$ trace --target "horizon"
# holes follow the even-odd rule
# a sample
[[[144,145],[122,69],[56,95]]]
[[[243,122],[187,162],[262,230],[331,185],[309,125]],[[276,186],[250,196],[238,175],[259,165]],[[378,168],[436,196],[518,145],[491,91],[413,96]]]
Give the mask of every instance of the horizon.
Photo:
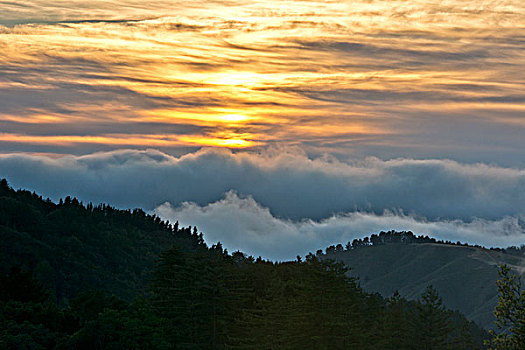
[[[382,234],[387,235],[391,234],[398,235],[410,235],[416,240],[410,244],[438,244],[458,246],[506,252],[510,249],[520,249],[525,248],[525,243],[518,246],[514,245],[503,247],[492,247],[475,244],[471,244],[467,242],[444,240],[426,234],[422,232],[402,231],[389,230],[387,231],[364,233],[360,236],[356,236],[352,241],[342,242],[337,242],[325,247],[319,247],[314,251],[310,251],[303,255],[298,255],[294,258],[286,260],[271,259],[260,256],[251,255],[238,249],[227,253],[231,254],[239,252],[250,258],[261,258],[267,261],[277,263],[295,261],[298,257],[305,258],[312,253],[317,256],[320,251],[324,255],[339,252],[336,247],[341,246],[344,251],[361,248],[369,246],[374,246],[373,237],[379,238]],[[63,206],[70,205],[76,201],[76,205],[88,210],[91,205],[91,209],[101,209],[105,206],[120,211],[133,213],[138,210],[153,218],[158,216],[153,212],[146,212],[141,208],[118,208],[113,206],[109,203],[95,203],[89,202],[85,203],[77,198],[70,196],[66,196],[55,202],[50,197],[46,198],[33,191],[33,195],[39,196],[41,200],[51,203],[58,207]],[[222,241],[211,242],[206,239],[206,233],[199,230],[197,226],[186,226],[180,225],[178,221],[172,222],[162,219],[160,216],[161,224],[171,225],[174,231],[176,226],[180,230],[188,229],[195,230],[203,237],[205,243],[208,247],[219,244],[222,246]],[[22,188],[14,188],[9,185],[9,181],[3,177],[0,181],[6,181],[6,185],[12,190],[16,192],[31,192]],[[379,244],[408,244],[405,242],[388,241]],[[353,246],[356,241],[358,246]],[[225,252],[229,251],[226,247]],[[327,252],[333,248],[333,251]]]
[[[505,252],[509,249],[517,248],[518,249],[525,247],[525,243],[519,244],[511,244],[504,246],[492,246],[458,240],[456,241],[450,239],[450,237],[444,238],[423,232],[413,232],[410,230],[393,230],[391,229],[365,233],[365,232],[358,233],[354,231],[352,235],[347,237],[348,241],[331,241],[328,245],[315,247],[311,244],[308,252],[304,251],[294,256],[289,254],[281,256],[277,255],[273,252],[266,253],[266,256],[240,249],[230,250],[230,254],[236,252],[240,252],[244,254],[248,257],[259,258],[276,263],[291,261],[295,261],[298,257],[305,258],[310,254],[317,254],[319,250],[328,255],[328,249],[341,245],[344,250],[348,250],[346,246],[354,241],[369,241],[371,247],[373,244],[370,238],[384,233],[407,234],[412,234],[415,239],[429,239],[435,242],[413,242],[419,244],[440,244],[471,247]],[[221,244],[227,251],[230,249],[219,240],[213,241],[209,239],[207,234],[201,230],[195,225],[179,223],[177,219],[173,217],[173,221],[153,211],[145,211],[144,208],[137,207],[133,208],[117,207],[107,202],[101,202],[97,203],[89,202],[85,202],[80,198],[68,195],[61,197],[56,200],[41,195],[34,191],[32,192],[23,188],[14,188],[5,177],[1,181],[5,180],[8,187],[13,190],[32,193],[38,196],[44,201],[49,201],[57,206],[65,205],[68,197],[71,200],[76,199],[81,207],[85,209],[90,205],[95,208],[106,206],[119,210],[133,212],[136,210],[141,210],[147,215],[154,217],[159,217],[163,223],[174,225],[177,224],[180,229],[188,228],[197,230],[203,237],[205,244],[210,247],[216,244]]]

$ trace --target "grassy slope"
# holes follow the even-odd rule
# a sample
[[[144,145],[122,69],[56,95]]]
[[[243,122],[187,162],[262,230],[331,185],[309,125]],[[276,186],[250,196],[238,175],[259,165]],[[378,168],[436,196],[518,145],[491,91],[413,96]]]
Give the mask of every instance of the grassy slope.
[[[498,252],[480,248],[439,244],[388,244],[333,253],[327,256],[345,262],[351,269],[351,275],[360,277],[361,286],[367,291],[378,292],[385,296],[390,296],[397,289],[403,297],[416,300],[428,284],[432,284],[439,292],[448,308],[459,310],[471,320],[486,328],[493,327],[494,319],[492,312],[498,298],[495,283],[498,278],[498,264],[503,263],[512,265],[513,269],[520,271],[525,265],[525,259]]]

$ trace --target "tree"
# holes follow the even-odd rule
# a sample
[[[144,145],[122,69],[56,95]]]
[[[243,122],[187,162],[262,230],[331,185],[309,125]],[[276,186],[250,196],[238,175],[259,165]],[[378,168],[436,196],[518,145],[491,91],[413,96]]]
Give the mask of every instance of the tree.
[[[440,350],[447,347],[448,339],[452,329],[451,320],[443,305],[443,302],[435,288],[430,285],[424,291],[416,308],[416,312],[414,316],[414,326],[416,342],[416,348],[420,350]]]
[[[395,291],[391,298],[386,299],[386,303],[384,313],[382,319],[381,347],[386,350],[408,349],[412,339],[409,335],[410,331],[407,312],[408,308],[406,300],[401,297],[398,291]]]
[[[511,272],[511,268],[506,265],[500,265],[499,279],[496,283],[499,294],[499,300],[494,310],[494,314],[496,318],[496,325],[500,332],[497,335],[495,331],[490,331],[492,339],[486,342],[490,347],[491,350],[512,350],[525,349],[525,292],[521,288],[521,282],[520,277]]]
[[[164,319],[163,326],[171,341],[177,348],[194,349],[216,349],[223,348],[226,341],[227,333],[237,310],[243,304],[242,287],[243,283],[240,279],[234,264],[220,244],[216,244],[208,250],[203,248],[192,252],[183,252],[180,247],[175,246],[162,254],[160,261],[155,271],[152,288],[153,294],[152,304],[158,315]]]
[[[461,328],[457,329],[457,333],[456,337],[452,340],[451,349],[454,350],[475,349],[479,349],[474,342],[471,332],[471,327],[470,329],[471,324],[467,319],[463,319],[461,323]]]

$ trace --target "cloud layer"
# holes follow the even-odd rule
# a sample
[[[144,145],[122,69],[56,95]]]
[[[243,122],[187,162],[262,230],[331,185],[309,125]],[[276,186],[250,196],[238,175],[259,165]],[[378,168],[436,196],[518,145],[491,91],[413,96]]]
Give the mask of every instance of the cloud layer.
[[[476,164],[470,165],[448,160],[428,160],[396,159],[385,161],[375,158],[342,162],[330,156],[311,158],[299,149],[286,149],[274,148],[259,153],[233,152],[227,150],[207,149],[176,157],[154,150],[124,150],[80,156],[53,157],[41,155],[14,154],[0,155],[0,176],[6,176],[14,186],[30,188],[55,199],[72,193],[85,201],[106,201],[121,207],[142,207],[150,210],[167,201],[176,206],[189,201],[203,206],[221,199],[226,192],[233,190],[242,195],[250,195],[260,204],[270,209],[273,215],[296,220],[307,218],[319,220],[337,214],[357,210],[380,214],[387,210],[434,219],[440,218],[469,220],[473,218],[498,219],[525,213],[525,170]]]
[[[79,156],[57,156],[18,154],[0,155],[0,177],[7,177],[12,186],[34,190],[55,200],[66,195],[73,195],[86,202],[107,202],[122,208],[142,207],[172,221],[178,220],[184,225],[197,225],[211,244],[221,240],[230,250],[240,249],[249,253],[277,259],[289,258],[335,243],[342,243],[382,230],[412,230],[418,234],[428,234],[442,239],[489,245],[505,246],[509,244],[519,244],[524,241],[525,195],[525,170],[475,164],[463,164],[448,160],[427,160],[397,159],[386,161],[375,159],[340,161],[331,156],[312,158],[297,148],[285,149],[274,148],[263,152],[253,153],[213,149],[206,149],[176,157],[154,150],[124,150]]]
[[[252,255],[274,260],[293,260],[297,255],[304,256],[309,252],[314,252],[335,244],[345,244],[357,238],[362,238],[371,234],[389,230],[408,231],[454,242],[458,241],[487,246],[499,246],[504,247],[523,244],[525,237],[525,218],[513,217],[506,217],[500,220],[492,221],[476,219],[468,223],[458,220],[447,220],[427,221],[404,215],[386,212],[381,215],[359,212],[355,212],[334,216],[320,221],[304,220],[297,222],[276,218],[271,214],[269,209],[261,206],[250,197],[241,198],[234,192],[228,192],[224,198],[216,202],[203,206],[186,202],[174,209],[168,202],[155,209],[157,215],[172,222],[178,221],[185,226],[197,224],[200,230],[204,232],[206,241],[211,245],[220,241],[230,251],[238,250]]]

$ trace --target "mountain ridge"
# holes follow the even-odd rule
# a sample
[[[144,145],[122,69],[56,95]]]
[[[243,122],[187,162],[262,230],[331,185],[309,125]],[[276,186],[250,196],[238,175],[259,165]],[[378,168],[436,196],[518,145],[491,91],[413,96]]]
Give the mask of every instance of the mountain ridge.
[[[411,242],[413,243],[393,242],[375,244],[343,250],[330,247],[321,256],[326,259],[341,261],[350,268],[349,275],[359,278],[361,287],[368,292],[377,292],[387,298],[397,290],[403,298],[416,299],[428,284],[437,289],[448,308],[460,310],[470,320],[474,321],[485,328],[494,328],[493,310],[498,300],[498,293],[495,283],[498,279],[498,265],[503,264],[508,265],[521,274],[525,267],[525,257],[521,248],[511,247],[512,255],[503,249],[488,249],[483,247],[460,244],[437,242]]]

